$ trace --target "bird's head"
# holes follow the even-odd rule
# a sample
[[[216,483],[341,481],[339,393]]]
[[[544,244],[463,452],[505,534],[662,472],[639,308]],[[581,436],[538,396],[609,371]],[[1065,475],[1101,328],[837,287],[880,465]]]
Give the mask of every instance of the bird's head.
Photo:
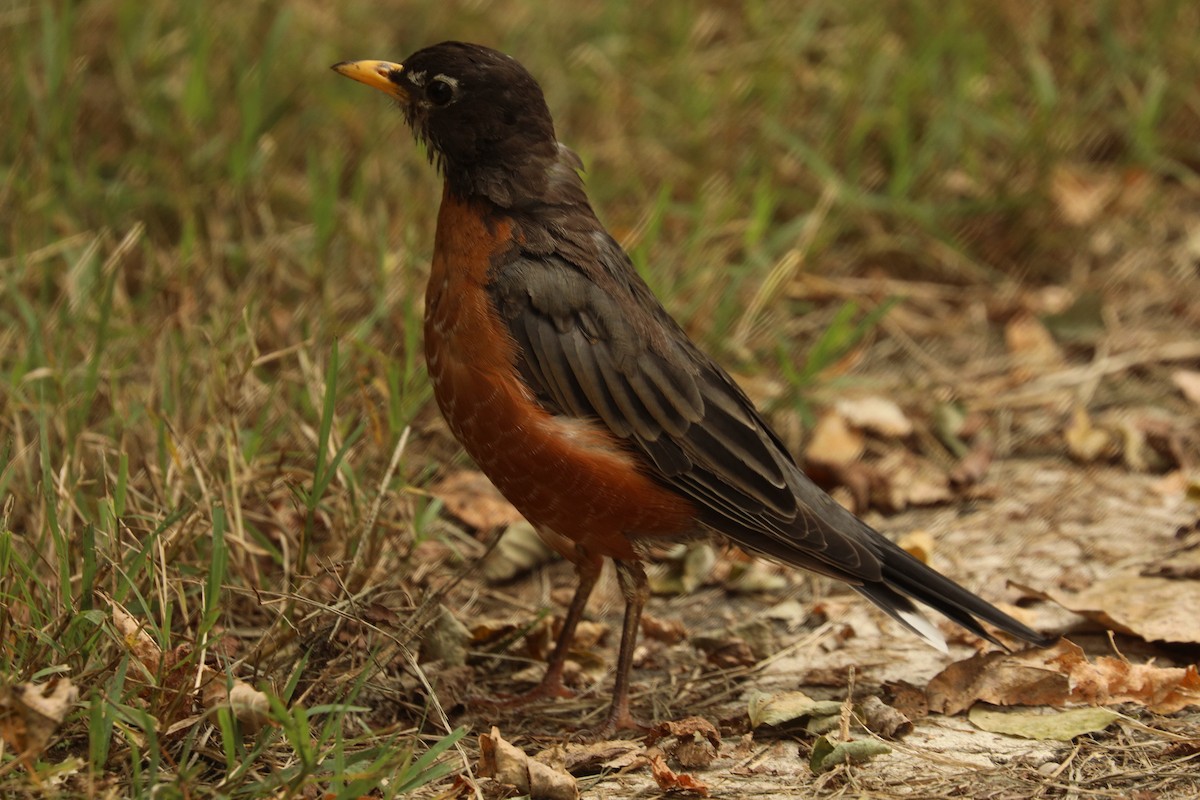
[[[524,67],[509,56],[487,47],[459,42],[446,42],[419,50],[401,63],[382,61],[349,61],[333,65],[336,72],[382,91],[397,100],[415,136],[427,144],[430,157],[446,177],[452,189],[464,194],[511,195],[511,188],[496,184],[536,180],[547,164],[557,159],[558,149],[553,123],[540,86]]]

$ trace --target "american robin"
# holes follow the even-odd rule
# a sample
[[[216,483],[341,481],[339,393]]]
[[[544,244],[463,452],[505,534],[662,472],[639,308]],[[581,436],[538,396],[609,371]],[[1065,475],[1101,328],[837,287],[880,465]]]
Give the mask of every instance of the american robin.
[[[584,190],[581,159],[559,141],[539,84],[514,58],[483,46],[449,41],[418,51],[402,63],[363,61],[337,63],[332,69],[396,98],[409,126],[445,179],[424,311],[425,356],[436,400],[452,432],[480,468],[558,553],[575,564],[579,582],[541,684],[523,699],[567,695],[561,679],[567,651],[605,557],[613,559],[626,605],[612,703],[602,731],[639,727],[629,712],[629,676],[639,622],[649,592],[641,560],[646,544],[717,532],[748,551],[844,581],[904,626],[944,651],[944,639],[911,601],[916,599],[992,643],[1000,644],[983,622],[1033,645],[1051,641],[911,556],[846,510],[811,482],[738,384],[675,323],[639,276],[627,255],[596,217]]]

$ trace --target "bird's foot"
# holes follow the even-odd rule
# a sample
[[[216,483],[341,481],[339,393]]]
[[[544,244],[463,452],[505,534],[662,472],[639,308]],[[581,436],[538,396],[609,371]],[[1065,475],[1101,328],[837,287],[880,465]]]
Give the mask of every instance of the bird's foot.
[[[582,730],[573,737],[583,741],[600,741],[613,738],[620,731],[633,731],[640,735],[648,733],[653,726],[634,717],[627,708],[619,709],[615,707],[610,710],[604,722],[597,726]]]
[[[575,697],[577,693],[563,685],[561,675],[548,675],[537,686],[526,692],[513,695],[504,694],[493,696],[472,695],[465,698],[465,704],[469,707],[479,707],[493,709],[518,708],[533,702],[549,699],[567,699]]]

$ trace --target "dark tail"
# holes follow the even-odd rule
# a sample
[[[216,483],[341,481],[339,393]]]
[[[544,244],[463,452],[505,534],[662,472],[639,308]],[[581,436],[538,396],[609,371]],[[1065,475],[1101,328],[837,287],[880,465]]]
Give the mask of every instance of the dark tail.
[[[916,633],[937,649],[946,650],[945,641],[937,629],[919,611],[909,598],[914,599],[944,615],[964,628],[997,645],[1005,646],[980,623],[985,622],[1029,644],[1043,647],[1052,644],[1058,637],[1040,634],[961,586],[932,569],[902,549],[880,536],[884,543],[877,551],[882,563],[882,581],[855,585],[856,590],[903,625]]]

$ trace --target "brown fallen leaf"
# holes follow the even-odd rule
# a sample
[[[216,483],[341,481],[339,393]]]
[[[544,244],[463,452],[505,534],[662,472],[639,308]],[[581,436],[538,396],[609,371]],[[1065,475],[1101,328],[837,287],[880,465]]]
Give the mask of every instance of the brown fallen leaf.
[[[261,730],[270,720],[270,701],[266,694],[244,681],[236,679],[227,685],[225,676],[206,668],[205,673],[206,682],[202,689],[202,703],[206,711],[213,712],[222,707],[228,707],[246,735],[251,735]]]
[[[183,646],[165,653],[138,621],[117,603],[111,602],[110,613],[114,627],[121,633],[123,642],[149,675],[161,680],[160,689],[187,697],[185,702],[162,704],[177,709],[179,717],[159,719],[165,733],[173,733],[195,722],[199,717],[186,716],[195,708],[196,701],[205,712],[211,713],[222,707],[230,708],[245,734],[252,735],[262,728],[269,719],[270,705],[267,695],[236,677],[230,682],[226,675],[203,664],[184,670],[179,668],[188,652]]]
[[[123,643],[140,665],[139,676],[133,680],[141,685],[139,693],[145,698],[157,692],[163,694],[155,705],[171,713],[156,718],[166,731],[195,713],[197,677],[195,668],[184,668],[192,654],[189,644],[182,644],[170,651],[163,651],[156,641],[146,630],[144,624],[115,602],[110,602],[110,616],[113,626],[121,635]],[[201,666],[200,685],[208,684],[212,677],[206,677]]]
[[[691,637],[691,644],[705,654],[707,661],[719,669],[729,669],[754,665],[759,661],[749,644],[744,639],[729,632],[719,634],[699,634]]]
[[[913,433],[913,424],[896,403],[889,399],[877,396],[871,396],[860,398],[839,400],[835,407],[837,413],[851,426],[890,438],[905,438]]]
[[[67,677],[61,677],[43,684],[25,683],[0,688],[0,737],[15,751],[28,767],[43,753],[57,730],[78,699],[78,690]]]
[[[575,778],[565,771],[530,758],[521,750],[503,739],[498,728],[493,726],[489,734],[484,734],[479,737],[480,753],[478,772],[480,777],[491,778],[502,784],[515,787],[517,791],[529,795],[530,800],[577,800],[579,792]]]
[[[702,717],[694,716],[680,720],[661,722],[656,725],[647,733],[645,741],[648,746],[657,746],[667,757],[673,757],[686,769],[700,769],[708,767],[715,758],[720,748],[721,742],[720,734],[712,723]]]
[[[902,535],[897,542],[898,546],[923,563],[928,564],[934,549],[935,543],[931,534],[924,530],[915,530]]]
[[[470,627],[471,644],[480,649],[492,648],[503,642],[513,639],[524,630],[524,627],[512,621],[506,620],[489,620],[480,620]]]
[[[856,513],[863,513],[870,507],[873,488],[886,482],[886,478],[871,464],[860,462],[837,466],[825,466],[817,462],[809,461],[804,468],[811,479],[829,492],[832,498],[846,509]]]
[[[1178,581],[1200,582],[1200,546],[1192,545],[1188,549],[1169,555],[1142,568],[1139,574],[1145,577],[1163,578]]]
[[[906,717],[910,719],[921,719],[929,715],[929,707],[927,693],[923,688],[905,681],[890,681],[883,684],[882,689],[889,705],[895,708]]]
[[[861,431],[853,428],[839,413],[827,412],[817,421],[805,451],[805,460],[829,468],[843,467],[856,461],[862,456],[865,446],[865,437]]]
[[[955,465],[951,471],[949,477],[950,482],[953,487],[960,490],[981,483],[987,475],[994,457],[994,445],[989,435],[981,435],[978,440],[970,449]]]
[[[682,620],[677,618],[663,619],[650,614],[643,614],[641,621],[642,634],[646,639],[671,644],[677,644],[687,639],[687,629]]]
[[[1061,365],[1064,361],[1062,351],[1050,332],[1036,316],[1027,312],[1019,312],[1005,325],[1005,343],[1014,364],[1010,373],[1014,382],[1022,383],[1051,368]]]
[[[1054,169],[1051,175],[1049,191],[1063,220],[1074,226],[1084,226],[1096,220],[1117,197],[1122,187],[1120,176],[1114,173],[1086,169],[1080,166],[1060,165]]]
[[[569,743],[553,746],[537,754],[535,760],[553,767],[562,769],[575,776],[594,775],[606,770],[617,770],[622,769],[644,758],[642,744],[635,741],[608,740],[590,743]]]
[[[733,593],[752,594],[785,591],[789,585],[787,578],[778,566],[759,558],[748,562],[741,562],[731,565],[728,577],[724,583],[725,590]]]
[[[1200,581],[1134,574],[1125,574],[1098,581],[1087,588],[1073,594],[1062,592],[1025,590],[1084,616],[1114,631],[1137,636],[1147,640],[1197,644],[1200,640]]]
[[[483,473],[472,470],[458,470],[449,474],[428,489],[429,493],[441,501],[446,511],[475,530],[485,531],[510,525],[524,519],[521,515],[499,492]]]
[[[1069,454],[1078,461],[1086,464],[1102,459],[1109,459],[1118,455],[1118,445],[1113,436],[1105,429],[1095,426],[1085,408],[1077,407],[1074,411],[1070,422],[1064,431],[1064,437]]]
[[[120,605],[114,602],[110,607],[111,619],[114,626],[121,635],[125,646],[152,676],[163,672],[163,651],[153,637],[145,630],[143,625]]]
[[[995,652],[977,655],[949,666],[931,680],[927,688],[930,709],[945,714],[958,714],[980,700],[998,706],[1024,705],[1029,706],[1101,705],[1126,702],[1142,705],[1155,713],[1168,714],[1190,706],[1200,706],[1200,676],[1195,665],[1184,668],[1162,668],[1151,665],[1135,665],[1117,658],[1100,657],[1091,663],[1078,645],[1063,639],[1053,647],[1009,653]]]
[[[676,773],[668,766],[663,753],[655,747],[646,752],[653,778],[661,791],[676,793],[690,793],[705,797],[709,795],[708,786],[687,773]]]
[[[904,714],[895,708],[884,703],[878,696],[870,695],[860,705],[863,722],[868,730],[886,739],[895,739],[900,738],[912,732],[914,726],[911,720]]]
[[[927,506],[948,502],[954,496],[949,487],[949,476],[929,460],[919,457],[906,448],[897,448],[886,454],[877,465],[877,474],[882,477],[872,485],[872,501],[875,506],[885,511],[898,512],[913,506]]]

